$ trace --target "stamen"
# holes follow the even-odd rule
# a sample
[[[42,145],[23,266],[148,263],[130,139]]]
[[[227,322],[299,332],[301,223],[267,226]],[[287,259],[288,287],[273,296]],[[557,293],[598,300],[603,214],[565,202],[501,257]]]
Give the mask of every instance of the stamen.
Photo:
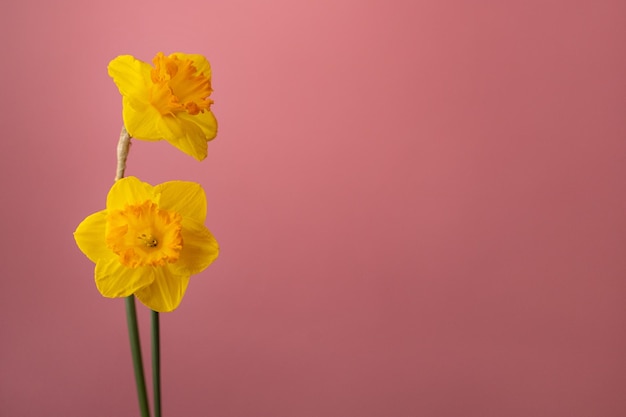
[[[151,235],[147,235],[144,233],[137,237],[145,244],[145,246],[152,248],[157,247],[158,243],[157,239],[156,239]]]

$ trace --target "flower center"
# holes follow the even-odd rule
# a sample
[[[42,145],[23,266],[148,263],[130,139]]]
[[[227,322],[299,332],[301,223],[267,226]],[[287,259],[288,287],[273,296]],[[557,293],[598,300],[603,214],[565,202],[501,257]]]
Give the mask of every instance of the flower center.
[[[182,218],[179,213],[165,210],[160,210],[156,204],[149,200],[137,205],[129,205],[121,210],[113,210],[108,213],[105,235],[105,240],[108,247],[119,256],[120,262],[124,265],[132,268],[142,266],[162,266],[168,263],[172,263],[178,260],[183,243],[181,232],[182,228],[181,224]]]
[[[147,235],[143,233],[137,238],[140,240],[148,247],[153,248],[157,246],[158,246],[158,241],[151,235]]]
[[[198,71],[191,60],[181,60],[175,56],[167,57],[162,53],[158,53],[153,60],[155,67],[151,72],[151,77],[153,84],[151,90],[151,104],[163,115],[173,115],[180,112],[186,112],[192,115],[196,115],[203,112],[209,108],[213,101],[208,98],[212,91],[210,79]]]

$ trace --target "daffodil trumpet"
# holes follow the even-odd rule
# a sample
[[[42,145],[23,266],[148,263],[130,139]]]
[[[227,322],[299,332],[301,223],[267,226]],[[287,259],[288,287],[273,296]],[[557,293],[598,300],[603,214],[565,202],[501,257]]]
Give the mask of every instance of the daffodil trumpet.
[[[207,210],[205,194],[201,186],[195,182],[173,181],[153,186],[134,177],[126,177],[115,182],[108,194],[105,209],[92,214],[80,223],[74,234],[78,246],[85,255],[95,263],[95,283],[101,294],[108,298],[127,297],[133,294],[146,306],[157,312],[170,312],[178,307],[185,293],[191,276],[204,270],[217,258],[219,250],[218,242],[204,225]]]
[[[207,155],[207,142],[216,137],[217,131],[217,121],[211,110],[212,103],[211,68],[206,58],[197,54],[174,53],[167,56],[159,52],[153,59],[153,66],[130,55],[120,55],[109,63],[108,72],[117,86],[122,96],[122,113],[125,127],[133,138],[150,141],[165,140],[178,149],[198,160],[203,160]]]

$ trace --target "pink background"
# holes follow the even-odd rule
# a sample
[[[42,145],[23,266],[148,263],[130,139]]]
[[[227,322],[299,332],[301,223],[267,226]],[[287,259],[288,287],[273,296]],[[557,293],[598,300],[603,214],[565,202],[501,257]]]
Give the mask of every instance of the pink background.
[[[121,99],[105,68],[113,57],[127,53],[149,61],[157,51],[203,53],[214,65],[214,110],[220,122],[220,135],[210,146],[208,159],[201,164],[163,143],[134,142],[127,172],[154,184],[171,179],[194,180],[204,185],[209,199],[208,225],[223,247],[218,261],[194,279],[180,309],[163,317],[163,416],[259,417],[427,416],[502,417],[622,417],[626,415],[626,116],[626,4],[622,1],[301,0],[137,1],[7,1],[0,12],[2,105],[0,116],[0,175],[3,193],[0,286],[0,416],[124,417],[138,415],[122,301],[101,298],[93,282],[93,265],[76,248],[71,234],[81,219],[101,208],[114,176],[116,143],[121,125]],[[147,310],[139,305],[143,335],[147,336]]]

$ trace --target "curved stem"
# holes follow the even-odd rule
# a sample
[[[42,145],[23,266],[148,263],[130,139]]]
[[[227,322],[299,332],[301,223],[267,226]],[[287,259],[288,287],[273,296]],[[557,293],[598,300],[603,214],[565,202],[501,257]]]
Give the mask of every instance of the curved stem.
[[[145,381],[137,321],[134,295],[126,296],[126,311],[127,321],[135,378],[138,400],[142,417],[150,417]],[[127,159],[130,146],[131,136],[123,126],[122,128],[117,148],[117,167],[115,181],[124,177]]]

